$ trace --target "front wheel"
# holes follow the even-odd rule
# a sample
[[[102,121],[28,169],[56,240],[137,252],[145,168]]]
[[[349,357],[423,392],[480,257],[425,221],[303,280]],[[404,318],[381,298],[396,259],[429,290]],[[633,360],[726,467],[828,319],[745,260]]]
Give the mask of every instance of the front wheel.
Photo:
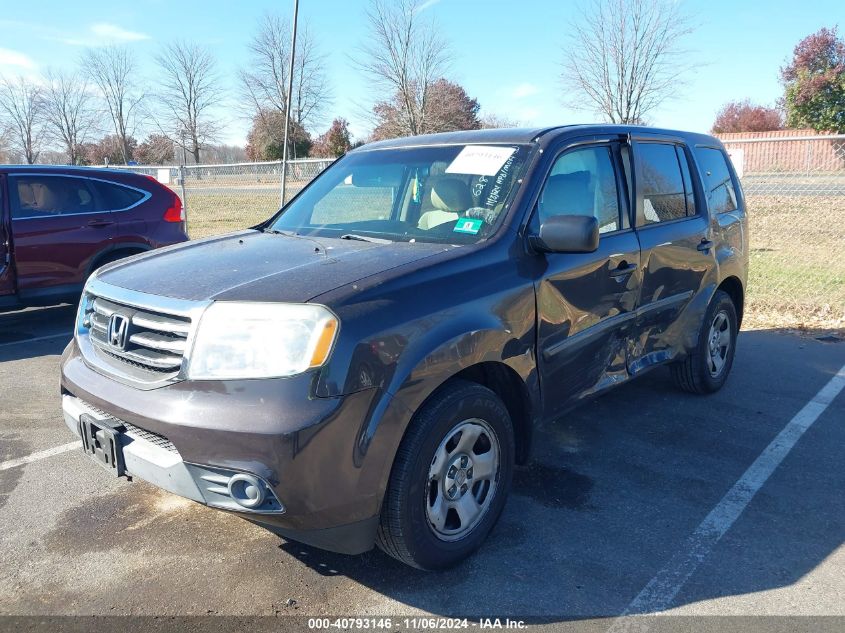
[[[498,519],[510,487],[514,462],[513,429],[507,409],[495,393],[481,385],[465,381],[454,381],[439,392],[417,412],[398,450],[383,504],[377,542],[382,550],[406,564],[423,569],[440,569],[456,564],[474,552],[482,543]]]
[[[700,330],[696,349],[685,358],[671,365],[673,378],[680,388],[691,393],[703,394],[715,392],[723,386],[731,369],[735,353],[738,328],[738,323],[735,306],[729,295],[722,291],[716,291],[708,307]]]

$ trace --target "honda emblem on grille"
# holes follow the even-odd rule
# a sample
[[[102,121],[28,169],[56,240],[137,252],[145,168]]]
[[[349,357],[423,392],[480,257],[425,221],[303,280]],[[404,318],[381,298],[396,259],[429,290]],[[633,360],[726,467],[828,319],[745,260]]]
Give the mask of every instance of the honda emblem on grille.
[[[118,350],[124,350],[126,345],[129,321],[128,317],[114,312],[109,318],[107,336],[108,334],[108,342],[111,347]]]

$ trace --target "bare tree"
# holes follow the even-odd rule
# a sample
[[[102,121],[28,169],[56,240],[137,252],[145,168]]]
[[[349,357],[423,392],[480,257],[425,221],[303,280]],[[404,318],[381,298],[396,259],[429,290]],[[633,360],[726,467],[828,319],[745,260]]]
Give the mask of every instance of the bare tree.
[[[112,120],[115,133],[120,142],[122,159],[126,164],[131,158],[132,147],[130,141],[135,130],[136,120],[144,94],[138,85],[137,68],[133,55],[128,48],[113,45],[104,48],[90,49],[84,53],[82,60],[83,72],[96,83],[106,104],[107,109]]]
[[[85,141],[88,134],[95,127],[96,115],[87,81],[77,73],[60,72],[48,70],[44,92],[44,117],[48,127],[48,135],[65,147],[68,162],[73,165],[77,164],[81,158],[81,146]]]
[[[213,118],[213,109],[218,103],[222,94],[215,59],[210,51],[194,43],[177,42],[166,45],[156,59],[162,73],[161,91],[157,100],[164,114],[162,132],[170,137],[176,145],[190,152],[196,164],[200,163],[201,148],[214,141],[219,130],[219,122]]]
[[[692,30],[689,19],[681,13],[681,3],[665,0],[593,0],[582,16],[582,21],[573,25],[566,45],[562,76],[566,89],[573,96],[568,102],[572,107],[598,110],[612,123],[640,124],[646,115],[675,93],[683,83],[683,75],[693,66],[684,60],[685,52],[678,46]]]
[[[251,57],[249,66],[238,74],[250,118],[276,112],[286,113],[288,98],[288,78],[291,48],[291,31],[289,22],[275,13],[266,13],[262,18],[257,31],[249,44]],[[307,25],[299,27],[294,65],[291,111],[291,120],[305,128],[311,128],[319,124],[321,115],[331,100],[331,91],[324,72],[325,62]]]
[[[516,119],[512,119],[494,112],[492,113],[485,113],[480,116],[481,129],[512,128],[516,128],[521,127],[522,124]]]
[[[384,101],[397,98],[401,114],[400,120],[405,134],[416,135],[426,132],[426,119],[432,86],[442,77],[450,61],[450,54],[447,44],[439,34],[433,20],[425,20],[420,16],[422,4],[419,0],[373,0],[367,12],[370,33],[367,44],[363,46],[357,65],[381,87],[385,90]]]
[[[0,114],[3,118],[10,146],[21,153],[28,164],[34,164],[40,153],[43,131],[41,120],[44,107],[43,92],[41,86],[21,76],[15,79],[3,79],[0,83]]]

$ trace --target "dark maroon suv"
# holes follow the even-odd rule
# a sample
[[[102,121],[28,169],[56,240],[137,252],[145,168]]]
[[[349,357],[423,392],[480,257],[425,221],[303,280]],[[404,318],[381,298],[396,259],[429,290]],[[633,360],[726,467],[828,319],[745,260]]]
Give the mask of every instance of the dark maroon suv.
[[[31,305],[44,305],[77,298],[88,276],[100,266],[133,254],[187,240],[185,216],[180,197],[151,177],[124,171],[93,168],[38,166],[2,166],[0,170],[0,309]]]

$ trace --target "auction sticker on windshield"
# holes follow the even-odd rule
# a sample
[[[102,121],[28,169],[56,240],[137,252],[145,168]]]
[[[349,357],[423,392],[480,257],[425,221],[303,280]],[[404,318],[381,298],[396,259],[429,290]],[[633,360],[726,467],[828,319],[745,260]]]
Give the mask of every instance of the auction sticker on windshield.
[[[445,173],[467,174],[485,176],[495,176],[516,149],[512,147],[505,147],[474,145],[469,145],[464,147],[458,155],[446,169]]]

